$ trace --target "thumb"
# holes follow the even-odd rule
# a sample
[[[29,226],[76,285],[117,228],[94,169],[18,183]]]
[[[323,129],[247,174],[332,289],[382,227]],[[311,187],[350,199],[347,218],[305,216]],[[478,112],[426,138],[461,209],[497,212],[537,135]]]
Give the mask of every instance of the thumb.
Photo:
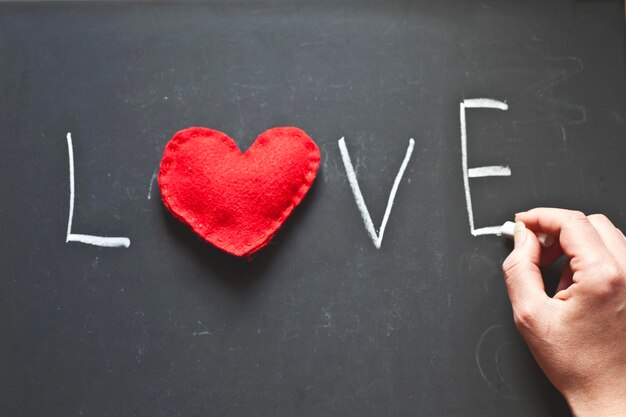
[[[542,276],[539,268],[541,248],[536,236],[533,232],[525,227],[524,223],[517,221],[514,232],[514,249],[502,264],[507,289],[517,323],[524,321],[530,316],[534,315],[541,306],[548,298],[545,290]]]

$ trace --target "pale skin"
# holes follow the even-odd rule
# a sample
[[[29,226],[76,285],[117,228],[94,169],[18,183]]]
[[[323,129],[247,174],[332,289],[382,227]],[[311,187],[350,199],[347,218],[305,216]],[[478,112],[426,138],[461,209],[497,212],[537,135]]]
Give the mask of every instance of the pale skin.
[[[537,208],[516,215],[514,249],[503,264],[505,279],[512,306],[515,323],[538,363],[548,378],[566,399],[575,417],[626,417],[626,239],[621,231],[603,215],[586,215],[578,211],[550,208]],[[556,293],[552,298],[546,294],[539,266],[550,264],[564,254],[570,259],[562,274]],[[556,243],[547,249],[541,247],[535,235],[541,232],[556,237]]]

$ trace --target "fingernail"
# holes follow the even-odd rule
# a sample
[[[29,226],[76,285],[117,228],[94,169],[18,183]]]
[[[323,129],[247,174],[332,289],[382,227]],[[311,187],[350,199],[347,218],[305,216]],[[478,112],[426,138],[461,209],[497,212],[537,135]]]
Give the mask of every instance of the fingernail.
[[[515,247],[521,246],[525,242],[527,235],[527,231],[524,223],[522,222],[516,222],[516,224],[514,230],[514,243]]]
[[[527,212],[523,211],[521,212],[515,213],[515,216],[519,216]]]
[[[537,238],[540,243],[542,247],[547,248],[553,245],[556,239],[552,236],[541,233],[539,234],[538,234]]]

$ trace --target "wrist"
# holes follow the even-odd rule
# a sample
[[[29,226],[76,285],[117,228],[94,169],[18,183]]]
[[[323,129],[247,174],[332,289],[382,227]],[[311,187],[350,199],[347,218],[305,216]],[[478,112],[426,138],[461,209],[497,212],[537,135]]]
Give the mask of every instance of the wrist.
[[[574,417],[626,417],[626,392],[617,393],[608,392],[600,394],[589,394],[591,393],[572,395],[566,395],[565,397]]]

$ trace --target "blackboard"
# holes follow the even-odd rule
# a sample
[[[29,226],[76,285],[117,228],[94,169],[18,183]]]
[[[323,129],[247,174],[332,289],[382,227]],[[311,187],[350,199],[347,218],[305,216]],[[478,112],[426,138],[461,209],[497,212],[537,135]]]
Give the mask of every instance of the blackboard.
[[[466,108],[467,167],[506,166],[512,175],[470,178],[475,228],[501,224],[518,211],[543,204],[606,213],[620,228],[626,226],[624,95],[624,10],[622,1],[249,1],[197,3],[0,3],[0,266],[0,416],[392,416],[569,416],[565,403],[542,375],[515,329],[499,266],[511,245],[494,235],[472,236],[469,226],[462,159],[460,105],[465,100],[487,98],[507,104],[507,110]],[[176,131],[193,125],[225,131],[245,150],[263,130],[277,126],[296,126],[306,131],[320,147],[322,158],[316,183],[273,240],[250,260],[228,256],[205,244],[164,209],[154,177],[165,145]],[[338,143],[343,137],[373,223],[379,228],[390,192],[411,138],[416,144],[398,188],[380,250],[376,249],[366,230],[347,179]],[[107,248],[65,241],[70,203],[67,134],[72,134],[75,175],[74,233],[128,237],[129,248]]]

